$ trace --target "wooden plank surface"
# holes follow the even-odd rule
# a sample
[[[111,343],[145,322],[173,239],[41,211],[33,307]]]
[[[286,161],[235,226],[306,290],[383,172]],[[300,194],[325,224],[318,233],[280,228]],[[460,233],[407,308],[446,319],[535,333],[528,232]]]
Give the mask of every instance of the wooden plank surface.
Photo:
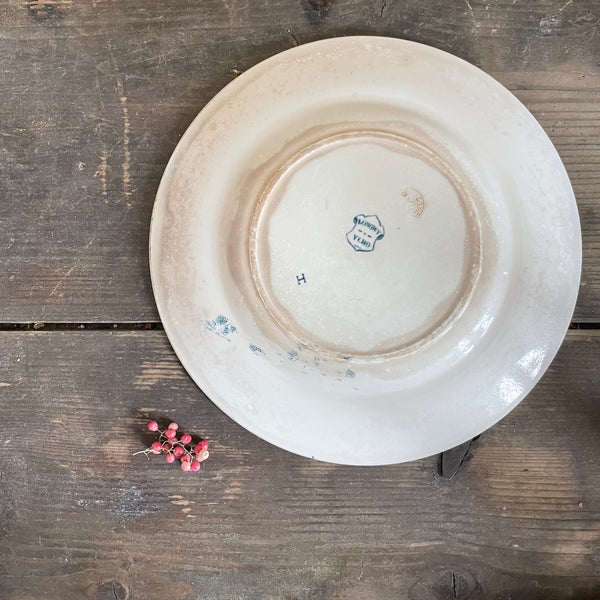
[[[59,321],[156,321],[147,263],[147,236],[154,195],[164,167],[181,134],[204,104],[239,72],[292,45],[335,35],[372,34],[395,36],[430,44],[473,62],[505,83],[536,115],[556,145],[571,176],[580,207],[584,238],[584,268],[576,321],[597,321],[600,316],[600,64],[600,3],[593,0],[453,0],[373,0],[202,0],[145,0],[140,4],[119,0],[4,0],[0,5],[0,205],[2,269],[0,273],[0,322]]]
[[[471,457],[451,480],[438,475],[438,456],[404,465],[372,468],[343,467],[303,459],[268,445],[237,426],[205,399],[182,370],[162,331],[0,332],[0,598],[8,600],[157,599],[184,600],[325,600],[470,599],[589,600],[600,597],[600,468],[598,457],[600,331],[572,331],[542,383],[518,408],[475,442]],[[212,454],[203,472],[188,475],[157,457],[131,456],[151,440],[144,427],[149,419],[175,420],[210,441]]]

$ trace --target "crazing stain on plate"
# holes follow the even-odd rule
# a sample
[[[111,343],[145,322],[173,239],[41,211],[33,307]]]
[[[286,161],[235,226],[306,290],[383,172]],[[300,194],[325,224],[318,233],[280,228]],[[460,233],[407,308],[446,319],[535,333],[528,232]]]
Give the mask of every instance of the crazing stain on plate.
[[[379,130],[353,129],[346,123],[346,132],[329,135],[308,145],[290,158],[265,184],[254,213],[249,244],[250,262],[256,290],[272,318],[286,333],[317,353],[348,356],[364,361],[411,352],[447,331],[465,308],[481,271],[481,226],[477,198],[465,184],[466,176],[431,149],[423,135],[419,142],[404,135]],[[345,242],[339,233],[350,212],[353,226],[345,232]],[[424,216],[425,200],[421,189],[429,190],[429,212]],[[331,174],[346,171],[345,178],[332,178]],[[361,257],[347,256],[351,248]],[[406,180],[415,182],[414,186],[406,186]],[[397,122],[397,128],[411,129]]]

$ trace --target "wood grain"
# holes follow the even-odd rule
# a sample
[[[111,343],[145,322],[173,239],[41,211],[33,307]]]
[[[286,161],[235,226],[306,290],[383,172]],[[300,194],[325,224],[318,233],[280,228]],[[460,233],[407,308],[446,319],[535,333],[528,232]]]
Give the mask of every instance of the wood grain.
[[[0,332],[0,597],[7,600],[156,599],[365,600],[470,598],[474,599],[591,600],[600,596],[600,541],[599,390],[600,331],[572,331],[548,373],[532,393],[514,412],[483,435],[459,474],[449,480],[437,475],[437,457],[402,465],[372,468],[351,468],[310,461],[268,445],[233,423],[200,393],[180,367],[162,331]],[[175,420],[210,440],[212,455],[199,475],[187,474],[155,457],[131,456],[151,441],[144,424],[151,418]]]
[[[0,322],[52,321],[57,322],[141,322],[158,319],[152,298],[147,259],[147,235],[155,190],[165,165],[181,134],[204,104],[233,77],[263,59],[296,44],[336,35],[373,34],[394,36],[431,44],[479,65],[514,91],[540,120],[566,163],[580,206],[584,238],[584,268],[576,321],[597,321],[600,316],[600,203],[599,191],[600,135],[600,5],[593,0],[480,0],[457,1],[387,0],[206,0],[194,3],[183,0],[144,0],[143,4],[113,0],[74,2],[67,0],[6,0],[0,4],[0,222],[1,226]]]

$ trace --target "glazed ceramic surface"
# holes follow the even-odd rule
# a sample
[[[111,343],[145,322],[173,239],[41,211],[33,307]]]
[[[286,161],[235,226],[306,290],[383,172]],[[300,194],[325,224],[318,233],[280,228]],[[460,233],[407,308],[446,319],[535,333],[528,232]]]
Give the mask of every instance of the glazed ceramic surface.
[[[326,40],[294,48],[260,63],[233,81],[204,108],[183,137],[167,167],[157,195],[151,229],[151,269],[155,297],[170,342],[193,379],[220,408],[247,429],[282,448],[313,458],[344,464],[381,464],[412,460],[448,449],[482,432],[517,405],[541,377],[562,342],[574,308],[581,267],[580,227],[574,196],[563,165],[542,128],[513,95],[485,73],[452,55],[415,43],[388,38],[352,37]]]

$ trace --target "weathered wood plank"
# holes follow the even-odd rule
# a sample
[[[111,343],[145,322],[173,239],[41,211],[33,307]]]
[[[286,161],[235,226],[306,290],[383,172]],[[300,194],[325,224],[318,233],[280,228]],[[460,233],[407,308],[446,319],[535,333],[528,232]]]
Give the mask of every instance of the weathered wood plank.
[[[53,321],[147,321],[156,319],[147,264],[147,234],[154,194],[164,167],[180,135],[203,105],[238,72],[291,45],[334,35],[377,34],[401,37],[427,43],[451,52],[481,66],[513,90],[538,117],[566,162],[580,205],[584,235],[584,274],[575,320],[594,321],[600,317],[600,207],[597,166],[600,162],[600,34],[600,5],[592,0],[545,0],[533,3],[520,0],[448,1],[278,0],[205,0],[201,2],[146,0],[141,4],[112,0],[90,0],[86,2],[9,0],[0,4],[0,209],[2,270],[0,274],[0,322]]]
[[[470,460],[451,481],[437,475],[437,456],[409,464],[372,468],[341,467],[300,458],[266,444],[232,422],[203,397],[182,370],[162,331],[0,332],[0,597],[7,600],[138,598],[152,599],[346,599],[515,598],[540,599],[594,598],[600,596],[600,469],[598,455],[600,331],[572,331],[541,385],[514,412],[480,438]],[[187,474],[155,457],[131,456],[150,441],[144,426],[150,417],[176,421],[211,440],[212,456],[200,474]]]

